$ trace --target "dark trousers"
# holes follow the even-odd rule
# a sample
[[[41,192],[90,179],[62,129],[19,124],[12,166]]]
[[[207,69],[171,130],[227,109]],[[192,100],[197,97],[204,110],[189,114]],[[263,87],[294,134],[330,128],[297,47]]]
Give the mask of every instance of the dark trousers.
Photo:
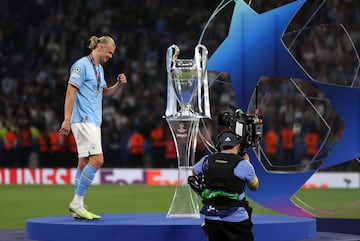
[[[205,227],[208,237],[208,241],[254,241],[254,236],[252,230],[253,225],[251,221],[247,220],[240,222],[230,222],[216,221],[205,219]]]

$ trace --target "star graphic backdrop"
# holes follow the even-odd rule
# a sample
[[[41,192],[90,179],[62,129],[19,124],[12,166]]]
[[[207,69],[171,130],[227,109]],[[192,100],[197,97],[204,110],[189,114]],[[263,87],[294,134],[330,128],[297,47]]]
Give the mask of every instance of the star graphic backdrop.
[[[208,70],[226,72],[230,74],[237,105],[243,110],[248,111],[255,88],[261,78],[265,76],[301,79],[315,85],[326,97],[345,125],[344,129],[337,143],[332,146],[326,145],[327,150],[321,150],[327,152],[326,158],[317,169],[305,170],[296,172],[290,171],[275,172],[267,170],[255,152],[251,151],[249,153],[261,183],[260,189],[256,192],[248,192],[249,197],[258,203],[273,210],[287,214],[311,217],[315,215],[303,209],[292,202],[291,198],[316,171],[342,163],[360,156],[360,132],[359,128],[360,108],[360,92],[359,88],[335,85],[317,81],[311,77],[289,51],[282,40],[285,31],[295,15],[304,6],[304,1],[296,1],[260,14],[251,9],[244,1],[236,1],[228,36],[217,49],[209,59]],[[357,57],[356,69],[358,74],[359,62]],[[355,56],[358,56],[355,48]]]

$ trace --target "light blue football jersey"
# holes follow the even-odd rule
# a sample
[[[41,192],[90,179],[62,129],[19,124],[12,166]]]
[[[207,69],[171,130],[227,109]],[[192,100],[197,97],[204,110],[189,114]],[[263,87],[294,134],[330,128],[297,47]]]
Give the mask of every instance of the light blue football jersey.
[[[104,71],[102,66],[98,65],[96,69],[100,74],[100,82],[98,83],[94,69],[93,65],[87,57],[82,57],[73,64],[70,70],[70,74],[69,83],[70,83],[78,88],[78,90],[75,96],[74,105],[72,114],[71,119],[71,123],[76,123],[80,122],[93,123],[100,128],[102,121],[102,107],[103,89],[106,85],[104,77]]]

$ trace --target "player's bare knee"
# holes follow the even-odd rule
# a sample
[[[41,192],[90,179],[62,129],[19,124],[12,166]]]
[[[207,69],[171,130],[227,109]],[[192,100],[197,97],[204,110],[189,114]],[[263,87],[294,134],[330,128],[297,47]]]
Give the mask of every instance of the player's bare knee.
[[[104,160],[103,155],[99,155],[101,154],[97,155],[94,155],[90,157],[90,163],[93,167],[97,169],[101,168],[104,162]]]

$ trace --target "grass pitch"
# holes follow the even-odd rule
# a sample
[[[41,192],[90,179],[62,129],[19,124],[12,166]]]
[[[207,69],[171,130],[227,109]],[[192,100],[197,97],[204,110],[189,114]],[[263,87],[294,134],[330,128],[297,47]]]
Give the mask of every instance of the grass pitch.
[[[68,211],[68,206],[73,196],[74,191],[73,186],[65,185],[0,185],[0,204],[2,217],[0,220],[0,229],[24,229],[26,224],[26,219],[47,216],[70,215]],[[175,186],[128,185],[92,185],[86,195],[85,201],[91,211],[98,213],[146,212],[167,212],[170,206],[174,194]],[[331,212],[335,211],[331,208],[344,207],[336,218],[360,218],[360,190],[354,189],[305,189],[300,191],[295,195],[314,208],[328,209]],[[250,200],[250,202],[256,214],[280,214],[258,205]]]

